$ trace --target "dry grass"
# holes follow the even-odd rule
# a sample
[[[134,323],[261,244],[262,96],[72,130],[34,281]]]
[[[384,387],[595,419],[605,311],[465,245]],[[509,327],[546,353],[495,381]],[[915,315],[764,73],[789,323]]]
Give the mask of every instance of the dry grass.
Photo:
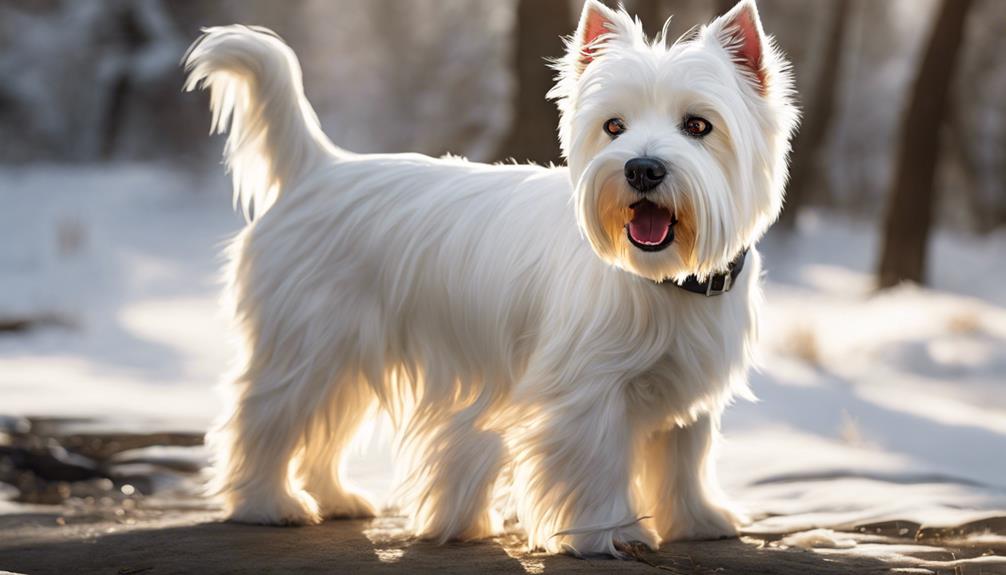
[[[803,323],[792,328],[786,336],[782,345],[783,351],[789,355],[797,358],[811,366],[818,367],[822,366],[822,359],[817,336],[815,330],[810,326]]]
[[[61,257],[69,257],[81,252],[86,243],[87,237],[86,229],[81,221],[74,219],[61,220],[57,226],[56,234],[58,251]]]
[[[947,321],[947,328],[949,332],[959,335],[965,335],[974,334],[982,331],[983,327],[981,318],[975,311],[964,311],[951,316]]]
[[[839,430],[839,435],[845,443],[855,446],[863,446],[867,445],[864,435],[861,430],[857,420],[848,411],[843,409],[841,413],[842,418]]]

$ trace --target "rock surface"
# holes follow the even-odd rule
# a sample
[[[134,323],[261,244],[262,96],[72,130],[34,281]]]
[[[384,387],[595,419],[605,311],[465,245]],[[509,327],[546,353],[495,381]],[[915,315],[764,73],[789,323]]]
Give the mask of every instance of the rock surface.
[[[486,541],[439,546],[410,538],[404,531],[404,519],[390,516],[371,520],[331,521],[319,526],[298,528],[239,525],[221,522],[218,513],[193,502],[148,498],[135,508],[123,512],[121,507],[70,512],[51,506],[34,506],[16,514],[0,515],[0,571],[37,575],[72,573],[115,573],[121,575],[191,573],[464,573],[499,574],[634,573],[805,575],[906,573],[961,575],[1006,575],[1005,545],[1001,539],[970,544],[937,546],[884,535],[838,534],[844,545],[819,545],[835,533],[814,533],[814,537],[756,538],[668,544],[656,552],[640,552],[631,560],[585,559],[525,552],[521,538],[514,533]]]
[[[106,521],[57,524],[56,516],[41,514],[7,517],[0,524],[0,569],[35,575],[73,573],[117,573],[123,575],[182,573],[471,573],[494,574],[631,573],[766,574],[790,575],[856,573],[889,573],[891,565],[876,559],[852,556],[837,558],[797,549],[781,549],[762,546],[760,541],[738,540],[667,545],[656,553],[643,553],[637,562],[524,554],[516,537],[505,537],[486,542],[439,545],[386,535],[388,529],[375,528],[371,521],[337,521],[306,528],[261,527],[219,523],[212,514],[196,512],[175,514],[127,525]]]
[[[317,527],[289,528],[236,525],[222,522],[217,502],[202,495],[206,457],[199,434],[74,431],[72,421],[0,419],[0,574],[114,573],[124,575],[179,573],[472,573],[491,574],[637,573],[802,575],[806,574],[887,573],[1006,575],[1006,518],[997,516],[940,530],[904,520],[855,525],[848,532],[820,529],[800,532],[753,530],[736,540],[668,544],[656,552],[636,551],[630,560],[588,559],[528,553],[519,534],[512,533],[487,541],[439,546],[410,538],[401,517],[380,517],[373,520],[331,521]]]

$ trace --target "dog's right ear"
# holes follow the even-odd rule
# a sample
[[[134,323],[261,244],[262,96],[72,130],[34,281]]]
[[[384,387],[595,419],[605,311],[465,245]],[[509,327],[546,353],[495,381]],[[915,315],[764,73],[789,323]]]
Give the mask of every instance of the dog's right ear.
[[[569,50],[574,69],[575,76],[579,76],[595,58],[600,56],[609,42],[630,37],[632,30],[626,28],[626,18],[622,18],[618,13],[606,6],[598,0],[586,0],[580,18],[578,27],[569,45]]]
[[[560,111],[559,135],[563,156],[568,157],[572,135],[572,111],[582,74],[596,60],[603,57],[606,51],[615,43],[631,44],[642,38],[642,25],[637,25],[627,13],[610,9],[598,0],[585,0],[576,32],[567,41],[567,51],[564,57],[553,62],[553,69],[557,71],[556,83],[547,96],[555,101]]]

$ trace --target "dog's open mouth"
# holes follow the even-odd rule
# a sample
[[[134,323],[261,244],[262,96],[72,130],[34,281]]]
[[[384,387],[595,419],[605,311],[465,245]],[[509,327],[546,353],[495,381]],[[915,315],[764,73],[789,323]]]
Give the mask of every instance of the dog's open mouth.
[[[633,217],[625,227],[629,241],[640,250],[654,252],[663,250],[674,241],[674,231],[673,226],[678,222],[671,211],[648,200],[644,199],[629,206],[633,211]]]

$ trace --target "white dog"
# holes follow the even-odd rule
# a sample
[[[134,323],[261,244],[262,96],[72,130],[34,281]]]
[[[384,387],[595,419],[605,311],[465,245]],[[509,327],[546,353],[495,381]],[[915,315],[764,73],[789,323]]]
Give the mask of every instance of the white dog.
[[[235,196],[251,222],[230,246],[229,293],[243,339],[243,357],[231,385],[233,403],[210,439],[216,449],[220,488],[231,520],[254,523],[311,525],[326,517],[370,517],[373,507],[343,481],[340,458],[363,420],[382,408],[397,424],[412,471],[411,515],[417,535],[441,541],[491,536],[503,527],[492,501],[497,484],[506,484],[531,548],[618,555],[623,544],[734,535],[739,518],[722,501],[713,472],[712,454],[721,411],[736,394],[745,394],[759,303],[760,259],[753,246],[777,216],[782,202],[790,137],[797,121],[787,64],[762,31],[755,3],[745,0],[708,26],[672,44],[646,41],[639,21],[588,0],[551,94],[561,108],[560,140],[569,167],[486,165],[414,154],[354,155],[327,140],[302,90],[301,71],[292,50],[266,29],[235,26],[209,29],[187,54],[188,88],[209,87],[216,131],[230,130],[225,153],[234,178]]]

